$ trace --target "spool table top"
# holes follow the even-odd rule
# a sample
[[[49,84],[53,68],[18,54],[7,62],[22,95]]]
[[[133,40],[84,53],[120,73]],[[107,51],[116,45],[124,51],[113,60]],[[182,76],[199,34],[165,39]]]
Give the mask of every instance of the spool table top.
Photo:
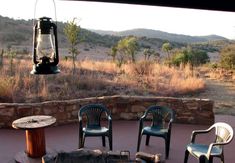
[[[23,117],[14,121],[13,120],[12,126],[13,128],[20,129],[34,129],[46,127],[51,125],[55,123],[56,122],[56,118],[55,118],[51,116],[45,115],[34,115],[36,116],[31,116]]]

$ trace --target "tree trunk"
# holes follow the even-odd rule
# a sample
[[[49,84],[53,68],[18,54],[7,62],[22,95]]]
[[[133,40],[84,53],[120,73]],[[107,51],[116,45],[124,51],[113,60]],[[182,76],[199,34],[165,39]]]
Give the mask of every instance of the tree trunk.
[[[3,59],[4,49],[1,50],[0,59],[0,68],[4,67],[3,66]]]
[[[76,70],[75,55],[74,53],[73,55],[73,76],[75,74]]]

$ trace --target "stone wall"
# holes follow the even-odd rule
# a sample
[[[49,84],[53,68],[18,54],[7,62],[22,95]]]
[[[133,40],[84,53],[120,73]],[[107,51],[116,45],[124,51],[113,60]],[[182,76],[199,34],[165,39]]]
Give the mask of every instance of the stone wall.
[[[152,105],[163,105],[171,108],[175,110],[176,116],[175,123],[197,124],[201,124],[210,125],[214,123],[213,101],[206,99],[177,98],[165,97],[155,97],[133,96],[109,96],[105,97],[99,97],[80,99],[60,101],[51,101],[39,103],[0,103],[0,128],[11,127],[12,122],[17,119],[25,116],[36,115],[49,115],[54,116],[57,120],[56,125],[65,124],[75,122],[77,122],[78,118],[78,111],[80,107],[86,104],[93,103],[101,103],[105,105],[110,109],[112,114],[113,120],[138,120],[140,116],[142,116],[146,108]]]

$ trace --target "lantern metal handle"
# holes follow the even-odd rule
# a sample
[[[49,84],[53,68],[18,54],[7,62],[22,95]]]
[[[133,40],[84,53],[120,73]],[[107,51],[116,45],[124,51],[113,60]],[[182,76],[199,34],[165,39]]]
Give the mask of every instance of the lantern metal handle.
[[[35,25],[35,19],[37,8],[38,0],[35,1],[34,11],[34,15],[33,24],[33,28]],[[56,1],[52,0],[53,2],[54,8],[55,20],[57,26],[57,18],[56,7],[55,2]]]

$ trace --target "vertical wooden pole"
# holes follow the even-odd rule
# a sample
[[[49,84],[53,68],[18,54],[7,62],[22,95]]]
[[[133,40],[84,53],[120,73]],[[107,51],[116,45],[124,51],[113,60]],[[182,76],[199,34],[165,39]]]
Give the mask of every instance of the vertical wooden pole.
[[[39,128],[35,129],[30,129],[26,130],[26,152],[29,157],[36,158],[41,157],[46,154],[45,139],[44,128]]]

